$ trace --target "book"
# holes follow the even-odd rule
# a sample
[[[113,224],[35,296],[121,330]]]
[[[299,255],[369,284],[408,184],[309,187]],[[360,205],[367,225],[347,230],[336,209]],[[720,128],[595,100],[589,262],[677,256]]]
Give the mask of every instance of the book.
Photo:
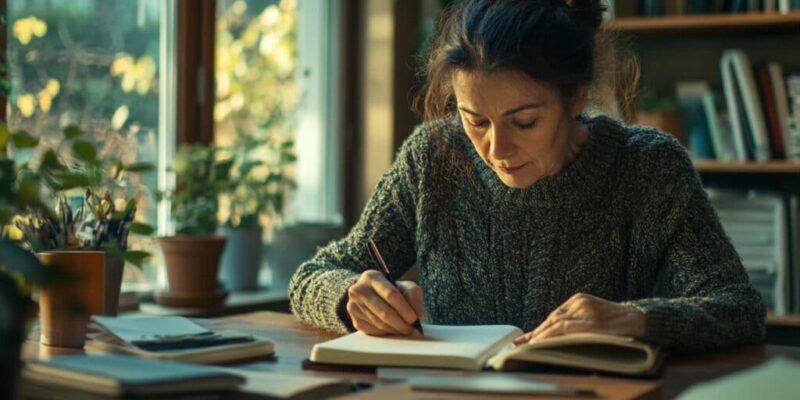
[[[187,318],[179,317],[155,317],[123,318],[92,316],[94,332],[88,335],[90,339],[83,348],[87,354],[122,354],[157,360],[169,360],[208,364],[217,364],[243,360],[268,357],[274,354],[274,342],[269,338],[231,330],[212,331],[202,327]]]
[[[512,340],[523,333],[518,327],[506,325],[451,326],[441,325],[424,325],[425,336],[421,338],[392,336],[376,337],[357,332],[314,345],[309,359],[313,363],[359,366],[448,368],[474,371],[488,368],[498,370],[514,370],[537,364],[631,375],[656,375],[660,367],[663,354],[659,348],[636,340],[632,338],[590,333],[579,333],[546,339],[536,343],[513,346]]]
[[[730,54],[731,60],[733,66],[734,74],[742,101],[744,105],[743,110],[748,129],[751,135],[754,146],[753,153],[756,161],[768,161],[772,157],[769,143],[769,139],[765,121],[760,102],[751,64],[747,55],[742,50],[727,50],[724,52]]]
[[[733,146],[736,161],[745,162],[752,158],[748,151],[748,147],[745,141],[745,136],[750,137],[743,132],[747,125],[743,122],[744,112],[740,107],[741,102],[739,97],[731,59],[732,57],[730,53],[724,52],[720,60],[720,66],[723,88],[730,125],[730,130]]]
[[[36,361],[27,363],[21,373],[23,381],[36,387],[53,387],[99,395],[124,397],[128,396],[149,397],[186,394],[202,392],[219,392],[231,390],[244,383],[245,379],[237,375],[224,372],[212,367],[178,362],[149,360],[119,355],[85,355],[81,354],[53,358],[46,361]]]
[[[800,158],[800,149],[794,152],[797,154],[790,154],[793,152],[789,149],[790,141],[789,114],[788,98],[785,81],[781,64],[776,62],[769,62],[767,67],[772,85],[772,91],[775,103],[776,115],[784,146],[784,157],[788,159]]]
[[[707,90],[703,96],[702,101],[705,119],[716,159],[720,161],[732,161],[734,158],[732,144],[726,130],[721,122],[721,116],[719,112],[715,92],[712,90]]]
[[[248,370],[236,368],[220,368],[220,370],[242,377],[247,381],[237,389],[236,394],[230,397],[237,400],[262,399],[287,399],[296,400],[329,398],[346,394],[355,390],[352,382],[346,379],[330,377],[283,373],[268,371]]]
[[[800,382],[797,378],[800,374],[800,362],[782,357],[775,357],[765,363],[715,379],[694,385],[690,387],[679,395],[680,399],[688,400],[711,399],[752,399],[759,398],[782,399],[795,399],[800,391]]]
[[[782,128],[779,119],[775,94],[773,93],[774,87],[772,80],[772,74],[770,73],[768,64],[764,63],[756,63],[754,66],[754,73],[756,80],[760,100],[762,105],[773,158],[777,159],[781,159],[785,157],[784,148],[784,142]]]

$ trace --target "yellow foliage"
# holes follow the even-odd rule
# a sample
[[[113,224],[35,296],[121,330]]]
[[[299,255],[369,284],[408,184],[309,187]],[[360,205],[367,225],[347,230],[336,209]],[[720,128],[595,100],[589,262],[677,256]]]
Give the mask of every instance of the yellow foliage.
[[[52,106],[52,97],[48,91],[44,89],[38,93],[37,98],[40,110],[45,113],[49,112]]]
[[[134,90],[141,95],[147,94],[152,89],[152,83],[156,73],[156,68],[154,60],[148,55],[141,56],[136,61],[132,56],[120,52],[112,63],[110,70],[112,76],[122,76],[121,87],[124,92],[130,92]]]
[[[112,128],[115,130],[119,130],[125,123],[129,116],[129,109],[126,105],[122,105],[115,111],[113,115],[111,120],[112,124]]]
[[[31,94],[25,94],[20,96],[19,96],[16,103],[18,108],[19,108],[22,115],[26,118],[30,117],[34,113],[36,106],[36,101],[35,97]]]
[[[60,89],[60,84],[57,80],[53,79],[49,79],[46,85],[44,90],[53,97],[54,97],[59,93]]]
[[[15,21],[12,27],[12,34],[19,40],[21,44],[26,45],[31,41],[33,37],[43,37],[47,31],[47,24],[43,21],[33,16],[25,18],[19,19]]]

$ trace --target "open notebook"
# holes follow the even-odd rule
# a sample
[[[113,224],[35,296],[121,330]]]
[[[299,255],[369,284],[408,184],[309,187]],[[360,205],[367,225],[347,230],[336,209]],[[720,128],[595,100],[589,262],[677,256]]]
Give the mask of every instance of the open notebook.
[[[470,370],[489,368],[500,370],[519,369],[531,364],[544,364],[632,375],[655,375],[660,366],[661,353],[657,347],[625,337],[586,333],[570,335],[548,339],[532,344],[513,346],[512,340],[523,333],[518,327],[504,325],[460,326],[424,325],[425,336],[421,338],[403,337],[377,337],[358,332],[314,345],[310,358],[311,363],[363,366],[381,366],[447,368]]]

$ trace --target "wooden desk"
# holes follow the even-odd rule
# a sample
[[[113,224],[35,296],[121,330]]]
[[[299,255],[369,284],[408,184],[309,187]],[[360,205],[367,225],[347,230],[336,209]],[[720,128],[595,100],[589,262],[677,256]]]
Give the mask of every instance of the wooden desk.
[[[800,360],[800,348],[777,346],[748,346],[719,352],[687,356],[672,355],[668,359],[663,376],[656,380],[634,379],[618,379],[595,376],[533,374],[529,376],[577,386],[594,388],[601,396],[608,398],[672,398],[694,383],[704,381],[759,364],[776,355],[781,355]],[[205,326],[232,329],[270,336],[276,343],[276,360],[248,364],[249,368],[267,371],[294,372],[302,374],[336,376],[365,381],[375,381],[374,375],[339,372],[302,371],[301,362],[307,358],[314,343],[334,338],[336,335],[306,326],[290,314],[271,312],[255,312],[214,320],[200,320]],[[432,393],[407,391],[404,385],[380,385],[374,389],[354,394],[352,398],[430,398]],[[38,332],[33,332],[23,349],[23,359],[34,359],[56,355],[77,353],[81,350],[52,348],[38,345]],[[435,398],[481,398],[461,396],[446,396],[436,392]]]

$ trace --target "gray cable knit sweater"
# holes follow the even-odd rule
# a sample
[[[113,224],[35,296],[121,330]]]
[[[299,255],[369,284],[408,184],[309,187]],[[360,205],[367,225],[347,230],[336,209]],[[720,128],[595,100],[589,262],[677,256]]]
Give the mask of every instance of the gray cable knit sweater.
[[[395,279],[417,263],[427,322],[439,324],[512,324],[527,331],[536,327],[556,307],[578,291],[639,307],[646,314],[646,341],[687,352],[761,341],[764,332],[765,310],[758,292],[751,286],[737,254],[724,233],[684,149],[669,136],[652,129],[628,126],[603,116],[583,120],[591,135],[578,157],[561,172],[524,189],[507,188],[482,161],[456,121],[421,127],[404,143],[394,163],[379,182],[358,223],[346,237],[319,250],[315,257],[300,266],[289,285],[292,312],[312,325],[344,333],[349,327],[343,315],[347,289],[370,263],[365,244],[370,237],[376,241]],[[443,148],[433,135],[439,134],[449,146]]]

